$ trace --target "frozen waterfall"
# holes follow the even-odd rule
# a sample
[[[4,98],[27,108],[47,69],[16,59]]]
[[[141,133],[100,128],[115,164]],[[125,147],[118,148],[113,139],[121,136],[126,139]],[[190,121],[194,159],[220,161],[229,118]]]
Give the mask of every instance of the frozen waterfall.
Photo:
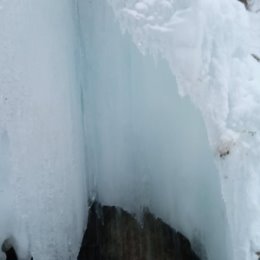
[[[85,180],[86,179],[82,116],[81,117],[80,80],[76,66],[79,54],[75,4],[71,1],[25,1],[13,0],[11,1],[1,1],[0,21],[0,154],[1,171],[0,176],[0,245],[5,239],[9,239],[16,249],[20,259],[30,259],[30,253],[36,260],[67,259],[76,259],[86,221],[86,205],[87,197]]]
[[[76,259],[87,220],[89,202],[96,200],[106,205],[118,206],[134,214],[142,222],[142,210],[146,208],[189,238],[194,249],[203,260],[258,260],[257,253],[260,249],[260,197],[259,158],[260,64],[257,59],[260,55],[260,29],[259,0],[250,1],[249,11],[237,0],[37,0],[0,0],[0,246],[7,241],[14,247],[20,260],[63,260]],[[0,260],[5,259],[5,255],[0,253]]]

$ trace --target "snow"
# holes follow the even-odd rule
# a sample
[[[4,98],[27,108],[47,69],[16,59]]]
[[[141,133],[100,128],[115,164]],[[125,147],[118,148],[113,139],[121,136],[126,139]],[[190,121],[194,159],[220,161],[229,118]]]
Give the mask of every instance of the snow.
[[[30,0],[0,0],[0,241],[0,245],[8,238],[14,246],[20,259],[29,260],[31,255],[37,260],[76,259],[87,217],[87,201],[97,199],[106,204],[120,206],[132,212],[141,220],[141,212],[144,207],[149,207],[153,213],[188,236],[198,253],[210,260],[257,260],[256,252],[260,251],[260,190],[259,165],[260,139],[258,131],[260,124],[260,64],[255,57],[260,57],[260,31],[259,0],[251,0],[248,12],[240,1],[220,0],[215,1],[201,0],[97,0],[93,1],[45,0],[34,1]]]
[[[260,11],[260,1],[258,0],[251,0],[249,3],[250,11],[255,12],[256,13]]]

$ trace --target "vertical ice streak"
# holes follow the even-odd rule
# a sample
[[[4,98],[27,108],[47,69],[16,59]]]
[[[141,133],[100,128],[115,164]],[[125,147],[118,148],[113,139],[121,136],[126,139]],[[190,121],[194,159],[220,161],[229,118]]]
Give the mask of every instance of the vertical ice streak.
[[[75,259],[79,248],[86,219],[85,169],[82,125],[78,74],[76,70],[78,46],[78,41],[76,31],[74,1],[33,1],[29,0],[21,1],[13,0],[9,1],[1,1],[0,20],[0,149],[1,156],[0,161],[0,194],[1,211],[0,222],[0,246],[5,239],[10,239],[18,254],[21,259],[30,259],[30,255],[39,260],[70,259]]]
[[[91,183],[96,197],[101,203],[123,207],[138,216],[143,207],[148,207],[154,214],[182,232],[192,241],[197,251],[212,260],[230,260],[228,244],[226,217],[220,188],[220,184],[213,157],[209,149],[206,131],[201,116],[188,100],[179,98],[176,78],[172,74],[166,62],[159,57],[156,62],[150,55],[143,56],[133,44],[129,35],[123,35],[110,7],[107,3],[101,0],[91,1],[79,0],[81,23],[82,37],[85,47],[85,64],[86,82],[84,90],[85,122],[87,149],[88,173],[92,174]],[[156,44],[152,36],[149,43]],[[134,24],[133,29],[143,29]],[[123,3],[131,5],[130,0]]]

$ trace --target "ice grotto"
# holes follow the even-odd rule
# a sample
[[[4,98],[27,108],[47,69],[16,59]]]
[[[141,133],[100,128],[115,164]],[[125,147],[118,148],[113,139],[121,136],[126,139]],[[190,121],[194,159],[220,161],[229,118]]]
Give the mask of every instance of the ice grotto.
[[[172,228],[186,237],[195,253],[203,260],[260,260],[260,26],[260,0],[35,0],[0,0],[0,232],[1,260],[67,260],[84,260],[78,257],[85,232],[95,214],[100,215],[99,226],[102,234],[102,218],[114,216],[111,226],[122,226],[123,232],[128,231],[129,226],[138,231],[138,237],[150,237],[153,232],[145,231],[147,226],[162,224],[166,233],[161,233],[161,238]],[[144,260],[166,260],[163,255],[154,257],[149,252]],[[130,240],[125,239],[124,247],[131,253]],[[84,259],[117,260],[112,258],[84,258]],[[99,205],[96,214],[90,205]],[[125,219],[132,223],[125,227]],[[178,257],[171,260],[184,260]]]

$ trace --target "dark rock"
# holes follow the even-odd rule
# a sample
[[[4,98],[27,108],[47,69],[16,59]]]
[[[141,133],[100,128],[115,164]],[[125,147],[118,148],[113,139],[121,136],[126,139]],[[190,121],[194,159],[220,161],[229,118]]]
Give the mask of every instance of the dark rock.
[[[18,259],[17,256],[16,252],[12,244],[12,243],[11,239],[6,239],[2,245],[1,248],[2,252],[4,252],[6,256],[6,260],[16,260]]]
[[[140,224],[132,215],[121,209],[115,207],[101,206],[96,203],[90,209],[87,229],[85,233],[79,255],[78,256],[78,260],[200,260],[191,249],[190,243],[183,235],[176,231],[159,219],[154,217],[149,211],[144,212],[142,227]]]
[[[254,59],[258,62],[260,62],[260,57],[255,54],[251,54]]]
[[[2,245],[2,252],[4,252],[6,256],[6,260],[15,260],[19,259],[17,257],[17,255],[14,248],[11,246],[7,248],[4,247],[4,245]]]
[[[249,5],[248,0],[237,0],[239,1],[245,5],[246,9],[250,8],[249,7]]]
[[[6,253],[6,260],[17,260],[18,259],[15,251],[13,247],[12,247],[4,253]]]

